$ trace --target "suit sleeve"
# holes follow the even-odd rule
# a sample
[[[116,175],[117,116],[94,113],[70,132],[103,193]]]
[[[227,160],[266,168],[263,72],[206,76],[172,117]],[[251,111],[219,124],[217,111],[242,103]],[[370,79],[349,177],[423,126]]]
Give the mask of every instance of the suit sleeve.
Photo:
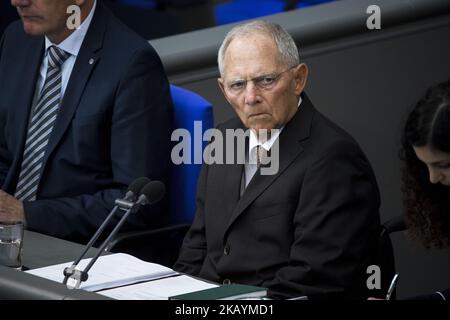
[[[332,296],[358,296],[364,290],[367,264],[369,258],[371,242],[375,239],[379,224],[379,195],[377,185],[370,165],[358,147],[351,141],[341,141],[312,163],[304,178],[294,219],[294,237],[288,265],[280,268],[274,278],[264,283],[273,297],[282,298],[306,295],[319,297]]]
[[[4,134],[5,123],[5,119],[0,115],[0,188],[3,186],[6,175],[9,168],[9,166],[7,160],[7,155],[8,151],[6,145]],[[0,41],[0,66],[1,64],[3,49],[3,45],[5,40],[6,32],[5,32],[2,37]]]
[[[105,148],[110,152],[113,183],[106,188],[94,194],[82,194],[78,196],[52,199],[45,199],[24,203],[27,227],[32,230],[47,230],[50,235],[71,239],[88,239],[103,221],[113,205],[115,199],[123,197],[124,192],[129,183],[138,177],[143,176],[167,182],[168,168],[170,161],[170,128],[171,106],[168,81],[159,58],[151,47],[136,52],[126,67],[116,92],[112,113],[111,131],[110,135],[111,139],[110,146]],[[151,216],[144,213],[130,216],[123,229],[141,229],[150,224],[157,225],[156,221],[164,220],[157,216],[165,213],[153,208]]]
[[[206,185],[208,166],[204,163],[198,181],[196,201],[196,212],[194,221],[183,242],[178,259],[173,268],[174,270],[195,276],[199,276],[207,251],[207,245],[205,235],[204,204],[207,190]]]

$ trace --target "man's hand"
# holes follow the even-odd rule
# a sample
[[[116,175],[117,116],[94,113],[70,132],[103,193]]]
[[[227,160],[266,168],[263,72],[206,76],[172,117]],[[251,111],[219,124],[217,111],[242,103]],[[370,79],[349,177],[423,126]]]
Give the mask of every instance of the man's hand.
[[[23,203],[12,196],[8,194],[1,190],[0,191],[0,222],[23,222],[25,219],[24,214]]]

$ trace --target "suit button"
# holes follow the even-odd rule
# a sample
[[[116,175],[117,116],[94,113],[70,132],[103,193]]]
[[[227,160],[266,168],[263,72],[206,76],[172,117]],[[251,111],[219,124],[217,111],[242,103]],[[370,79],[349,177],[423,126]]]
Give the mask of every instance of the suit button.
[[[231,283],[230,279],[224,279],[223,281],[223,285],[227,285],[231,284]]]
[[[224,255],[228,256],[230,253],[230,246],[228,245],[226,245],[223,252],[224,254]]]

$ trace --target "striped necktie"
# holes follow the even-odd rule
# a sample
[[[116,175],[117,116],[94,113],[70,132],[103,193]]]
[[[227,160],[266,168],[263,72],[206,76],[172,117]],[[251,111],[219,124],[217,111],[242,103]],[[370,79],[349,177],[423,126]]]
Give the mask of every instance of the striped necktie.
[[[54,46],[48,47],[48,63],[46,79],[38,100],[36,105],[32,112],[31,119],[29,123],[19,178],[16,189],[15,196],[18,200],[27,201],[32,201],[36,200],[36,194],[43,167],[43,162],[47,147],[58,113],[61,97],[61,68],[63,64],[70,55],[66,52]]]
[[[258,169],[261,165],[262,156],[263,148],[261,145],[258,145],[256,148],[256,163]]]

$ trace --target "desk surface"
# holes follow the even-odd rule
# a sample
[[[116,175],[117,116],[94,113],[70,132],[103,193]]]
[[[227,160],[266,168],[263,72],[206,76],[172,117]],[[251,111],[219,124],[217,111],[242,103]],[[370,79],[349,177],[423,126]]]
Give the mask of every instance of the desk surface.
[[[25,268],[32,269],[67,262],[73,261],[79,257],[86,246],[57,238],[56,238],[33,232],[26,230],[24,234],[23,245],[22,263]],[[85,257],[93,257],[97,251],[96,249],[90,249]]]
[[[22,299],[31,300],[37,299],[52,300],[77,300],[81,299],[86,300],[105,300],[110,298],[94,293],[81,290],[68,290],[65,285],[29,274],[5,267],[0,266],[0,299]],[[37,233],[26,230],[24,234],[22,258],[22,263],[25,268],[32,269],[67,262],[71,262],[78,258],[86,246],[83,245]],[[89,249],[86,257],[90,257],[94,256],[98,249]]]

